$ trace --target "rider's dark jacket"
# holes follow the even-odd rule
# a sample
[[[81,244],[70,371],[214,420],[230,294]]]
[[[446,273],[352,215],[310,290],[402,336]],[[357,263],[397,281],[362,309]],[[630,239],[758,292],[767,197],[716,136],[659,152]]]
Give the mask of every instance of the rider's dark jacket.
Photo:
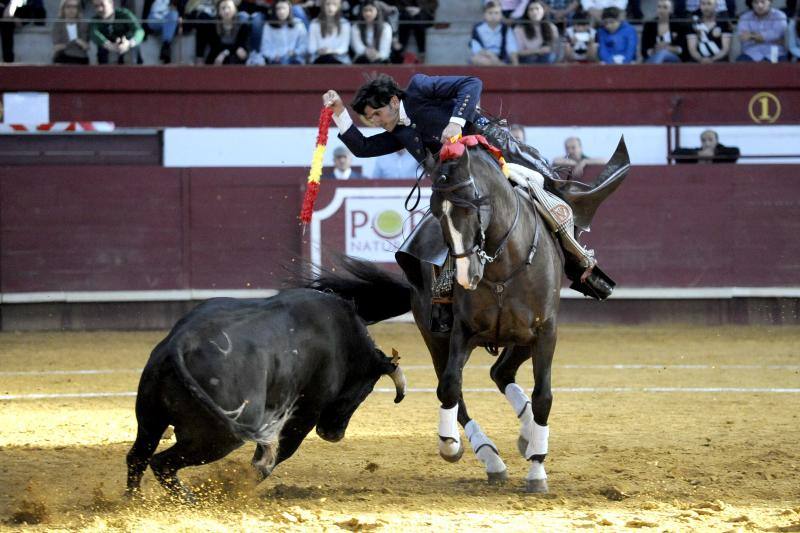
[[[356,157],[372,157],[392,153],[404,148],[418,161],[425,160],[427,150],[436,154],[441,148],[440,136],[452,118],[463,120],[467,124],[471,124],[479,116],[476,110],[482,90],[482,83],[478,78],[459,76],[427,76],[423,74],[416,74],[411,79],[402,99],[404,110],[410,121],[408,126],[399,124],[390,132],[385,132],[365,138],[354,124],[338,136]]]

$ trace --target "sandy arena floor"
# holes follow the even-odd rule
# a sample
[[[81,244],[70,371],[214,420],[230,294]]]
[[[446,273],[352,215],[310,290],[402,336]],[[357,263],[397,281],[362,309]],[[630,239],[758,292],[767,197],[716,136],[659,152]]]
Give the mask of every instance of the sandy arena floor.
[[[311,434],[296,454],[263,483],[255,486],[249,470],[252,444],[214,464],[182,471],[184,480],[203,493],[202,503],[193,509],[170,502],[149,471],[144,477],[145,501],[130,503],[121,498],[125,477],[125,456],[135,435],[134,398],[140,368],[163,333],[0,333],[0,529],[185,531],[272,530],[497,530],[552,531],[577,529],[681,531],[685,530],[800,531],[800,328],[594,327],[561,327],[556,359],[548,470],[551,493],[542,496],[522,493],[527,464],[516,452],[517,419],[498,391],[465,393],[472,415],[497,444],[509,468],[510,480],[504,487],[487,486],[482,466],[469,450],[457,465],[441,461],[436,449],[437,399],[430,391],[411,392],[402,404],[393,405],[392,383],[385,378],[353,418],[344,441],[332,445]],[[436,384],[427,354],[413,324],[390,324],[371,329],[382,348],[399,348],[410,388],[431,390]],[[465,373],[465,389],[491,389],[488,368],[494,358],[476,350]],[[31,395],[113,393],[104,397],[31,397]],[[532,380],[529,363],[520,370],[520,382],[530,388]]]

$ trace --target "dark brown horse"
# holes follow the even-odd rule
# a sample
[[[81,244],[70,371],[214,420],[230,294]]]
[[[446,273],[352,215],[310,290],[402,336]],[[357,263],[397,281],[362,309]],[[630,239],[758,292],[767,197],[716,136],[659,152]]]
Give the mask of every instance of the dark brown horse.
[[[511,405],[519,423],[518,451],[532,463],[525,480],[527,492],[546,492],[548,487],[543,463],[548,451],[548,420],[552,402],[551,371],[557,333],[557,319],[564,266],[563,252],[525,191],[513,186],[502,172],[496,156],[480,144],[466,148],[461,156],[438,164],[429,162],[426,169],[432,182],[431,215],[424,218],[397,257],[410,283],[409,292],[414,318],[430,352],[438,380],[437,395],[440,402],[439,451],[442,458],[455,463],[463,454],[464,446],[457,424],[462,426],[475,454],[484,463],[490,483],[507,480],[507,471],[496,447],[469,415],[462,394],[463,370],[475,347],[503,348],[489,375]],[[349,259],[346,265],[357,281],[328,273],[319,278],[312,286],[330,290],[354,300],[362,316],[371,314],[360,308],[380,305],[398,304],[387,292],[381,294],[374,279],[386,286],[394,286],[392,296],[403,298],[407,292],[386,282],[386,274],[365,263]],[[435,273],[431,263],[440,263],[444,244],[457,263],[452,302],[452,330],[441,333],[431,326],[436,307],[432,302]],[[531,398],[515,381],[518,368],[532,358],[535,384]],[[627,170],[628,161],[623,142],[602,177]]]

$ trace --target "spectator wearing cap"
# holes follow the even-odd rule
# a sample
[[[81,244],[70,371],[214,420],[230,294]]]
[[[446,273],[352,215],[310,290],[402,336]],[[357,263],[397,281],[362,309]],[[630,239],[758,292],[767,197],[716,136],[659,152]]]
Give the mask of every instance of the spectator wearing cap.
[[[502,13],[499,5],[493,1],[488,1],[484,7],[484,21],[474,26],[470,43],[471,55],[470,61],[474,65],[482,66],[511,64],[518,65],[517,44],[514,33],[507,25],[502,22]]]
[[[334,164],[333,168],[322,176],[323,179],[336,179],[340,180],[357,179],[362,178],[360,172],[351,166],[352,160],[352,156],[346,147],[340,145],[335,148],[333,152]]]

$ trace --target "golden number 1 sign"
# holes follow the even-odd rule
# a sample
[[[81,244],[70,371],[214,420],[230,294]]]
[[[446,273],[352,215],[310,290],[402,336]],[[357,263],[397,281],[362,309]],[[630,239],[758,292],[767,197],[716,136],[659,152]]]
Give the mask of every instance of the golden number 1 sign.
[[[748,107],[748,111],[752,120],[757,123],[774,123],[779,118],[781,111],[781,107],[779,99],[773,94],[769,92],[760,92],[751,97]]]

